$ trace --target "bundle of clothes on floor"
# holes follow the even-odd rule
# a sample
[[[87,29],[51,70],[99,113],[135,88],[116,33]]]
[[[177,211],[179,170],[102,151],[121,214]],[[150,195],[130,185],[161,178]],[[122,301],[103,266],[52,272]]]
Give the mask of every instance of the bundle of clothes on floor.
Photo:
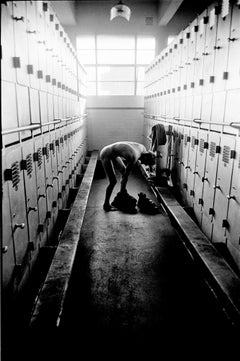
[[[126,213],[129,213],[134,214],[138,212],[138,208],[141,213],[143,213],[153,215],[159,213],[159,207],[150,199],[144,193],[140,192],[138,195],[138,200],[126,192],[118,192],[116,196],[111,204],[114,207]]]

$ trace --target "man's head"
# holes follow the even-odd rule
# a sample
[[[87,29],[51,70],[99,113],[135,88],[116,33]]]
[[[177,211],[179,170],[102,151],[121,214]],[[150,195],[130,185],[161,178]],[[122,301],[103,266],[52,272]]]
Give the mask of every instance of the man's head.
[[[149,149],[149,151],[142,153],[141,157],[139,159],[141,162],[142,163],[146,165],[150,165],[151,166],[155,164],[155,154],[151,151]]]

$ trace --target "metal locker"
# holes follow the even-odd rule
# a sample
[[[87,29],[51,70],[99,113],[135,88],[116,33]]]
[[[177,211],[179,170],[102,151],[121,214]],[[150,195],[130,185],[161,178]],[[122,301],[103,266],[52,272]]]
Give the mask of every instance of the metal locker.
[[[21,169],[23,171],[24,179],[26,206],[28,223],[29,245],[29,249],[31,252],[31,257],[32,261],[35,259],[38,253],[38,248],[41,240],[38,228],[39,222],[38,205],[38,201],[36,174],[34,164],[34,141],[31,139],[26,142],[22,148],[22,152]]]
[[[201,111],[201,115],[200,119],[204,122],[201,123],[201,129],[209,129],[209,126],[211,118],[212,104],[213,94],[211,93],[205,93],[207,94],[203,94],[202,99]]]
[[[236,147],[236,155],[234,161],[233,168],[233,172],[231,186],[229,194],[227,195],[228,201],[228,209],[226,226],[226,240],[227,246],[239,268],[240,264],[240,226],[239,222],[240,216],[240,139],[238,136]]]
[[[51,162],[50,143],[50,138],[49,133],[46,133],[43,137],[43,149],[42,147],[43,160],[45,175],[45,191],[47,203],[47,225],[48,237],[50,238],[51,236],[54,224],[54,213],[55,209],[53,209],[53,181],[52,166]]]
[[[39,91],[39,100],[40,116],[42,128],[42,132],[44,132],[48,131],[49,127],[50,126],[46,124],[49,122],[48,115],[47,95],[47,93],[42,91],[41,91]]]
[[[29,88],[30,104],[30,111],[31,123],[37,124],[38,122],[40,125],[40,119],[39,100],[39,94],[38,90]],[[35,136],[40,134],[41,132],[41,128],[38,129],[34,130],[33,129],[32,134]]]
[[[217,23],[218,15],[217,17],[218,8],[216,3],[213,3],[208,9],[208,23],[206,26],[206,35],[205,48],[203,54],[202,52],[203,58],[203,78],[205,82],[204,85],[204,92],[211,92],[212,90],[215,79],[214,72],[214,64],[216,49],[216,41],[217,27]]]
[[[201,226],[202,220],[202,215],[203,195],[203,188],[205,184],[206,179],[205,175],[205,171],[208,149],[209,145],[208,140],[208,132],[203,130],[199,130],[198,140],[198,144],[196,160],[194,184],[194,195],[193,202],[194,212],[199,223]]]
[[[12,218],[10,210],[9,198],[8,187],[8,182],[4,180],[4,174],[3,172],[2,187],[2,286],[4,290],[12,286],[12,281],[13,273],[15,266],[15,255],[13,235],[12,222]],[[3,170],[7,168],[5,165],[5,153],[3,149],[2,154],[2,168]]]
[[[226,83],[228,75],[227,72],[227,67],[229,47],[229,42],[228,38],[230,37],[230,21],[231,17],[230,14],[223,16],[225,14],[221,13],[218,18],[217,38],[215,48],[215,65],[214,76],[215,76],[213,89],[214,93],[216,91],[224,90],[226,87]]]
[[[214,204],[216,180],[220,148],[220,135],[216,133],[210,132],[209,135],[209,142],[206,162],[206,166],[205,173],[203,181],[204,183],[202,199],[202,230],[210,240],[212,236],[213,220],[216,211],[214,208]]]
[[[200,94],[203,92],[203,88],[206,80],[203,77],[203,71],[204,55],[205,51],[206,31],[206,26],[208,22],[207,10],[206,10],[199,16],[198,21],[197,43],[194,60],[195,63],[194,72],[195,94]]]
[[[5,2],[5,4],[1,4],[1,45],[2,49],[1,64],[1,79],[13,82],[17,81],[16,80],[16,69],[13,63],[17,61],[15,57],[14,38],[13,18],[12,20],[13,12],[13,2]]]
[[[197,41],[198,21],[198,19],[196,19],[190,24],[189,29],[190,36],[189,40],[189,44],[188,57],[186,61],[188,67],[187,76],[187,91],[189,95],[194,93],[195,86],[194,79],[195,57]]]
[[[212,242],[223,242],[226,240],[224,239],[225,229],[229,226],[225,223],[227,215],[228,196],[230,193],[230,189],[232,173],[234,159],[235,153],[235,137],[231,136],[222,135],[221,142],[221,151],[220,155],[217,175],[215,187],[215,194],[214,207],[215,213],[213,219],[213,227]]]
[[[30,125],[30,109],[29,92],[29,88],[25,86],[19,85],[17,83],[16,87],[17,93],[17,101],[18,119],[18,123],[20,127]],[[20,134],[21,139],[23,139],[31,136],[31,131],[29,130],[25,130],[27,131],[22,131]]]
[[[219,91],[221,92],[217,92],[213,93],[212,103],[211,118],[210,130],[221,132],[223,128],[222,124],[224,120],[225,107],[226,101],[226,92],[224,91]]]
[[[195,183],[196,165],[198,150],[199,139],[198,136],[198,130],[193,128],[190,131],[190,139],[189,152],[187,168],[187,176],[186,185],[187,183],[186,201],[188,206],[193,207],[194,200],[195,196]]]
[[[194,119],[198,120],[196,119],[201,119],[201,114],[202,100],[202,96],[200,95],[194,95],[193,98],[193,103],[192,110],[193,108],[192,117],[194,121]],[[194,123],[191,124],[194,125]]]
[[[43,157],[43,153],[42,150],[43,146],[42,137],[38,137],[34,139],[34,153],[33,157],[35,166],[36,179],[37,183],[37,196],[38,202],[39,222],[38,231],[39,231],[41,238],[41,246],[45,245],[45,244],[47,240],[47,225],[46,227],[47,219],[47,202],[46,193],[45,189],[46,189],[45,177]]]
[[[45,26],[45,22],[43,8],[43,3],[42,1],[38,1],[36,2],[37,12],[37,33],[38,55],[38,63],[37,76],[39,80],[39,89],[46,91],[47,91],[47,84],[45,80],[46,72],[46,54],[45,56],[46,50],[45,52],[46,46],[45,48],[46,41]]]
[[[28,54],[28,50],[27,27],[27,22],[26,5],[26,1],[17,1],[13,3],[13,15],[14,33],[15,55],[14,62],[14,66],[16,69],[17,82],[22,85],[29,86],[28,63],[29,65]]]
[[[1,109],[2,127],[2,131],[18,128],[17,106],[16,87],[14,83],[7,82],[2,80],[1,85],[1,99],[2,105]],[[3,135],[2,138],[3,145],[6,145],[19,141],[19,134],[20,133],[16,132],[15,133]]]
[[[52,76],[52,71],[53,63],[52,59],[53,49],[53,38],[51,28],[51,23],[53,23],[53,14],[50,14],[49,10],[49,6],[47,6],[46,10],[44,13],[45,35],[45,47],[46,67],[46,71],[45,80],[47,84],[47,89],[48,93],[53,93]]]
[[[38,55],[37,32],[37,25],[36,27],[37,19],[37,15],[36,2],[32,1],[26,1],[27,21],[27,29],[28,51],[28,65],[27,69],[29,76],[30,87],[34,88],[35,89],[39,89],[39,83],[38,74],[37,72],[39,68],[38,59]]]
[[[187,200],[188,186],[187,181],[188,177],[189,163],[189,151],[191,138],[190,135],[190,128],[188,127],[184,127],[182,143],[182,157],[179,164],[181,167],[181,171],[180,178],[181,186],[180,191],[182,195],[183,200],[185,201]]]
[[[19,144],[6,150],[5,153],[5,164],[6,168],[3,170],[4,174],[4,179],[8,187],[8,192],[10,205],[11,219],[11,225],[13,233],[16,267],[16,271],[19,272],[18,275],[20,278],[21,273],[28,263],[29,261],[29,245],[27,225],[26,206],[25,198],[24,193],[24,188],[23,173],[21,170],[21,148]]]
[[[239,127],[240,119],[240,89],[234,89],[226,92],[226,103],[225,110],[224,123],[226,123],[223,128],[223,131],[227,133],[238,135],[239,130],[240,129],[229,125],[237,125],[237,124],[234,123],[238,123],[238,128]]]
[[[229,54],[228,59],[227,78],[228,76],[227,83],[227,89],[235,89],[240,87],[240,65],[238,60],[236,60],[240,58],[240,9],[239,5],[235,4],[233,4],[231,26],[230,30],[229,43]]]

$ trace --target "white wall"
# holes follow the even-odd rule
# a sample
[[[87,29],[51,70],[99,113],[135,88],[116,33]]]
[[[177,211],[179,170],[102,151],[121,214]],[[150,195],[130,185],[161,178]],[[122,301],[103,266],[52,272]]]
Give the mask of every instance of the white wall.
[[[111,97],[106,96],[102,97],[89,97],[87,102],[88,124],[88,147],[90,150],[95,149],[100,149],[106,145],[114,142],[123,140],[134,141],[142,143],[143,123],[143,97],[137,96],[117,96]]]

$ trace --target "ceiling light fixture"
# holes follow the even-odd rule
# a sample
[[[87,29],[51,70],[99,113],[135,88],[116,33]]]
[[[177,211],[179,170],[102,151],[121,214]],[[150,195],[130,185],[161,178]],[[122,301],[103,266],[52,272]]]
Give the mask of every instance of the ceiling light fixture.
[[[120,0],[118,4],[112,7],[110,13],[110,21],[111,21],[115,18],[119,16],[124,18],[128,20],[128,21],[130,20],[131,12],[130,8],[124,4],[123,4],[121,0]]]

